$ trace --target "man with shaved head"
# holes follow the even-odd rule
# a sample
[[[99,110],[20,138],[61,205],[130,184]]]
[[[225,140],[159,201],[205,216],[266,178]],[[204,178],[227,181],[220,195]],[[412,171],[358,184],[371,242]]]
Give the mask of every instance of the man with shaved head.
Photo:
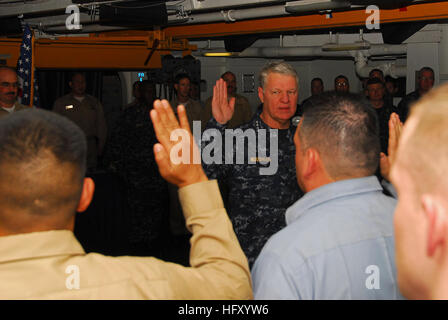
[[[17,102],[17,100],[19,85],[18,79],[16,71],[12,68],[3,66],[4,67],[0,67],[0,118],[5,116],[9,114],[20,110],[27,109],[27,107]]]
[[[356,95],[338,92],[329,92],[313,98],[304,106],[304,111],[294,137],[296,149],[296,165],[297,181],[305,195],[287,209],[285,215],[287,226],[269,239],[258,257],[252,270],[255,299],[397,299],[401,297],[396,284],[393,232],[393,213],[396,203],[395,199],[385,196],[375,173],[379,163],[380,147],[377,115],[366,99]]]
[[[169,155],[175,144],[169,138],[173,130],[184,130],[192,140],[185,109],[179,106],[180,125],[167,101],[156,101],[151,116],[159,142],[153,146],[156,161],[162,176],[179,187],[179,196],[183,205],[187,226],[192,233],[190,260],[191,267],[187,268],[150,257],[109,257],[94,253],[86,254],[73,233],[76,211],[81,212],[87,208],[93,196],[94,188],[93,179],[85,178],[87,145],[85,135],[75,123],[54,113],[37,109],[17,112],[0,120],[0,299],[248,299],[252,297],[248,264],[237,240],[226,212],[215,181],[209,181],[200,165],[171,163]],[[188,148],[196,148],[185,140]]]
[[[398,192],[398,203],[395,214],[396,257],[397,261],[398,281],[401,291],[407,298],[418,299],[448,299],[448,181],[445,176],[448,171],[448,83],[429,92],[411,108],[410,116],[405,125],[399,142],[398,149],[391,171],[391,179]]]

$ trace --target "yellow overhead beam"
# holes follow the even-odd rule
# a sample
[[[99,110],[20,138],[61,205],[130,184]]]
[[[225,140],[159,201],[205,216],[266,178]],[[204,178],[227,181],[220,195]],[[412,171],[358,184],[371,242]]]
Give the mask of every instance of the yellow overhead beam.
[[[189,45],[187,40],[176,40],[165,36],[164,32],[159,31],[155,32],[147,31],[139,35],[126,36],[108,35],[91,35],[87,37],[59,37],[55,39],[40,38],[35,41],[35,68],[92,69],[149,69],[162,67],[161,57],[174,51],[182,51],[184,55],[196,50],[196,46]],[[11,55],[7,60],[7,65],[15,67],[19,56],[21,40],[17,39],[0,39],[0,53]]]

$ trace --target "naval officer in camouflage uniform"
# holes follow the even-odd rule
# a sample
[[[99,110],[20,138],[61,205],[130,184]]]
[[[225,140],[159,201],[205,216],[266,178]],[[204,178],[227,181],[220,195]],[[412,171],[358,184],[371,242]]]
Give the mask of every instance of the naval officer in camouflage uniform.
[[[256,137],[261,129],[266,129],[266,147],[258,141],[256,159],[247,159],[247,152],[243,164],[236,164],[235,157],[241,150],[237,150],[232,154],[224,151],[225,157],[233,157],[233,164],[207,164],[204,160],[204,151],[210,140],[209,131],[205,132],[202,138],[203,158],[203,165],[207,174],[210,179],[218,179],[227,191],[226,207],[243,250],[252,266],[267,239],[285,226],[285,210],[303,195],[296,182],[294,134],[296,127],[291,124],[291,119],[296,111],[298,95],[298,76],[296,72],[289,64],[282,62],[275,62],[267,65],[261,70],[258,94],[263,106],[254,116],[250,122],[240,127],[243,131],[252,130],[256,132]],[[228,99],[225,81],[220,78],[214,87],[213,100],[213,117],[207,124],[207,129],[218,129],[223,136],[223,146],[225,141],[224,134],[226,123],[232,118],[235,102],[235,98]],[[270,174],[261,174],[260,169],[267,169],[275,160],[279,161],[276,170]],[[271,134],[278,140],[278,152],[269,152],[272,142],[270,138]],[[249,146],[245,144],[244,151],[248,150]],[[265,154],[267,159],[262,159]]]
[[[165,239],[168,233],[168,189],[166,181],[160,175],[154,156],[153,147],[157,140],[149,114],[155,99],[156,90],[153,82],[146,80],[140,84],[138,102],[124,110],[117,122],[108,141],[103,159],[105,167],[110,171],[120,176],[124,181],[126,186],[128,203],[130,210],[130,225],[131,229],[129,236],[130,250],[127,254],[142,256],[151,255],[161,258]]]
[[[86,80],[84,74],[78,72],[73,74],[69,85],[71,89],[71,93],[57,99],[53,106],[53,111],[68,118],[77,124],[83,131],[86,137],[88,146],[87,159],[87,165],[90,170],[94,170],[97,165],[98,158],[102,153],[106,141],[107,133],[106,124],[101,103],[94,97],[85,93],[86,87]]]

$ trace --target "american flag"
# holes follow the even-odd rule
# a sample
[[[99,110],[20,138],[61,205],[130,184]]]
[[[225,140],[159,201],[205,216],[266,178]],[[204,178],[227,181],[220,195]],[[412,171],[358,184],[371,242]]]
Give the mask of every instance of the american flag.
[[[19,102],[25,105],[39,107],[39,103],[38,86],[36,78],[34,76],[34,71],[32,61],[32,40],[33,36],[31,31],[28,25],[26,25],[24,31],[22,42],[20,49],[20,56],[17,65],[17,72],[22,89],[21,101]],[[32,85],[31,81],[34,81],[34,91]]]

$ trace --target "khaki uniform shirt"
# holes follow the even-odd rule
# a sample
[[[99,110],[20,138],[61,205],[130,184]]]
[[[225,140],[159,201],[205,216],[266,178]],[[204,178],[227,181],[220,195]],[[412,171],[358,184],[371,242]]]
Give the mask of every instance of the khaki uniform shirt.
[[[187,115],[189,122],[191,131],[193,132],[193,121],[201,121],[202,115],[202,109],[201,105],[199,101],[190,99],[185,103],[180,103],[177,99],[177,97],[174,97],[170,102],[170,104],[174,110],[174,111],[177,116],[177,107],[179,104],[183,104],[185,106]]]
[[[245,97],[238,94],[235,94],[235,102],[234,113],[232,117],[227,124],[226,128],[233,129],[238,127],[250,121],[253,115],[252,110],[248,101]],[[203,113],[202,124],[202,129],[204,130],[207,123],[212,117],[212,98],[214,97],[209,97],[206,102],[206,105]]]
[[[74,98],[72,94],[68,94],[56,100],[53,107],[53,111],[68,118],[77,124],[82,129],[86,136],[87,140],[88,148],[87,163],[88,167],[96,167],[97,161],[97,157],[101,154],[105,144],[107,135],[106,123],[104,117],[103,108],[100,102],[92,96],[86,94],[81,102]]]
[[[187,226],[192,232],[190,258],[191,267],[184,267],[177,264],[164,262],[155,258],[145,257],[110,257],[94,253],[86,254],[72,232],[67,230],[30,233],[0,237],[0,299],[248,299],[252,298],[251,280],[247,260],[242,251],[223,205],[216,180],[186,186],[178,191],[184,209]]]
[[[29,109],[29,107],[21,104],[17,102],[15,104],[15,109],[11,112],[15,112],[26,109]],[[10,114],[11,113],[0,107],[0,118],[1,118]]]
[[[170,229],[173,235],[187,235],[188,232],[185,227],[182,210],[179,200],[178,193],[178,187],[170,183],[168,186],[169,191],[170,203],[169,211],[170,213],[169,219],[170,225]],[[177,105],[182,104],[186,107],[186,113],[188,118],[191,131],[194,133],[193,128],[193,121],[201,121],[202,117],[202,113],[203,109],[199,101],[191,99],[189,99],[186,103],[180,103],[176,96],[170,101],[170,104],[173,109],[175,114],[177,115]],[[201,125],[201,132],[204,128]]]

